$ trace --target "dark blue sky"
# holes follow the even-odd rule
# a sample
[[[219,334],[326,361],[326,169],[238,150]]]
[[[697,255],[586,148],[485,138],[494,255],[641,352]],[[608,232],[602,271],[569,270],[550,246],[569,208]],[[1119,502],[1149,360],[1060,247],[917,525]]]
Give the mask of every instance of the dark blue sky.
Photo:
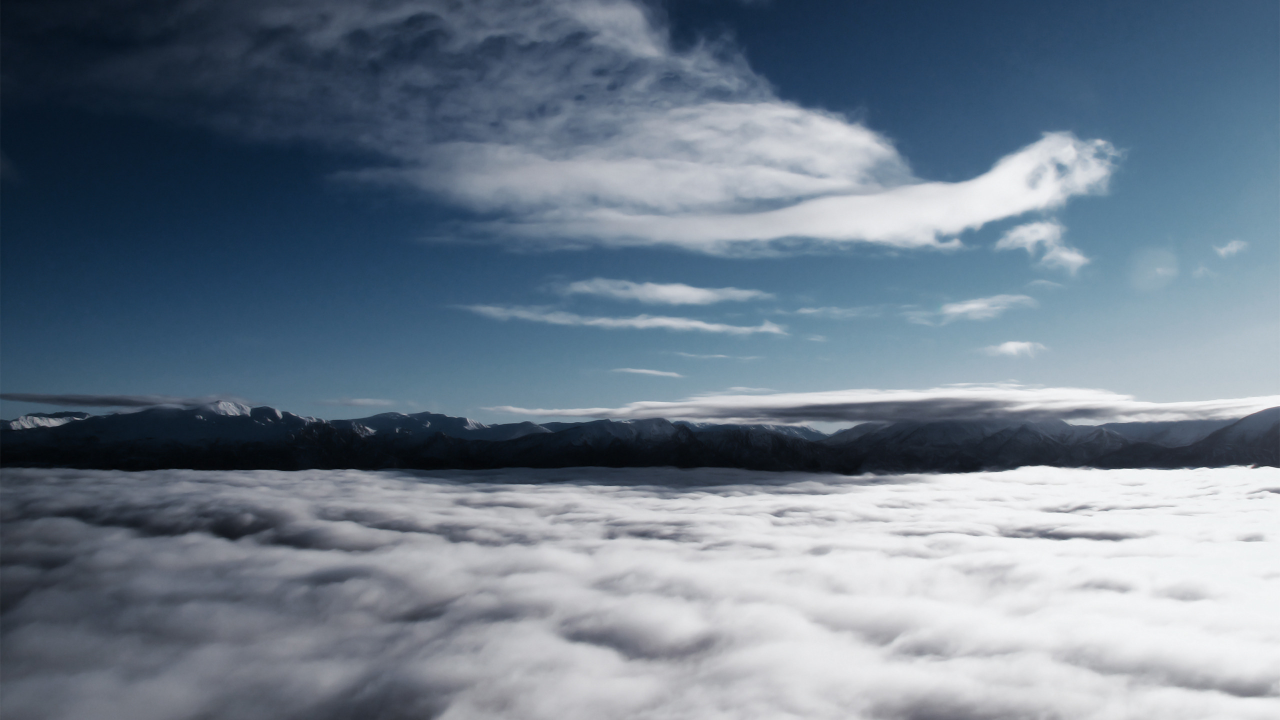
[[[234,396],[326,418],[421,408],[495,421],[515,419],[486,407],[602,407],[749,387],[802,391],[1000,382],[1106,389],[1158,402],[1280,393],[1280,40],[1280,11],[1274,2],[1192,3],[676,3],[643,14],[604,0],[515,10],[486,2],[454,17],[426,2],[399,3],[395,19],[360,10],[312,21],[340,4],[288,5],[269,18],[255,4],[228,3],[208,18],[175,3],[118,7],[109,24],[77,2],[6,2],[1,359],[3,392]],[[760,291],[773,297],[694,304],[635,300],[568,288],[591,279]],[[1064,175],[1056,200],[1021,200],[1006,182],[965,190],[1009,155]],[[1028,251],[993,249],[1013,228],[1034,225],[1057,235]],[[708,323],[686,330],[625,327],[639,315]],[[4,417],[55,407],[4,401]],[[1045,161],[1044,132],[1071,136]],[[1057,248],[1083,261],[1040,262]],[[934,200],[909,193],[921,186],[938,190]]]

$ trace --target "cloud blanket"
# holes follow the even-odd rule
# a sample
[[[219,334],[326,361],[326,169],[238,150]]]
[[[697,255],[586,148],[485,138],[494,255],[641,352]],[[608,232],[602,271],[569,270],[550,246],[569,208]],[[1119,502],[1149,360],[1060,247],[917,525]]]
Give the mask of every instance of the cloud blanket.
[[[6,718],[273,718],[881,718],[898,720],[1052,718],[1125,719],[1275,718],[1280,707],[1280,581],[1274,565],[1280,474],[1276,470],[1106,471],[1025,468],[1005,473],[857,478],[715,470],[512,470],[481,473],[5,471],[3,497],[3,713]]]

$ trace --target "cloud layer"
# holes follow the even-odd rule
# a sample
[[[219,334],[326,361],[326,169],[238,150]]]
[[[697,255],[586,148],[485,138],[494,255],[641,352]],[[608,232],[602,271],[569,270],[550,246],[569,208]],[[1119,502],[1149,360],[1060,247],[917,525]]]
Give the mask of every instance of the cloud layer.
[[[973,420],[988,419],[1130,421],[1160,421],[1235,418],[1280,405],[1280,396],[1162,403],[1140,401],[1131,396],[1096,389],[1031,387],[1014,384],[960,384],[924,390],[889,390],[863,389],[763,395],[702,395],[679,401],[643,401],[616,408],[524,408],[505,406],[490,409],[524,415],[631,419],[658,418],[736,422],[773,422],[780,423],[829,422]]]
[[[0,398],[7,401],[31,403],[70,407],[146,407],[169,405],[192,407],[219,402],[234,402],[245,403],[242,399],[225,395],[216,395],[200,397],[190,397],[159,395],[115,395],[69,394],[15,393],[2,393]]]
[[[61,470],[6,470],[3,509],[4,676],[0,705],[6,718],[265,719],[335,718],[706,719],[798,717],[820,719],[1078,718],[1092,720],[1260,720],[1273,717],[1280,688],[1280,623],[1275,612],[1275,522],[1280,474],[1270,469],[1116,472],[1028,468],[1007,473],[871,478],[656,469],[422,474],[344,472],[120,473]]]
[[[663,329],[677,331],[691,331],[740,335],[747,335],[760,333],[786,335],[785,328],[766,320],[757,326],[739,326],[706,322],[690,318],[643,315],[628,317],[596,317],[542,308],[518,307],[490,305],[469,305],[461,308],[484,316],[499,320],[515,319],[557,325],[595,327],[609,329]]]
[[[480,215],[460,231],[553,246],[664,245],[717,254],[768,253],[814,244],[872,243],[900,248],[954,248],[956,235],[997,220],[1060,207],[1074,196],[1104,191],[1118,156],[1110,144],[1054,131],[997,161],[987,173],[958,183],[930,182],[915,177],[887,137],[839,115],[782,102],[734,49],[716,40],[675,48],[658,11],[627,0],[562,0],[538,2],[403,0],[363,4],[334,0],[248,0],[154,3],[131,0],[62,0],[17,7],[5,22],[37,83],[67,85],[80,97],[96,95],[111,103],[186,117],[254,137],[309,140],[362,151],[384,162],[343,175],[350,180],[412,187]],[[62,48],[57,55],[41,55],[44,47]]]
[[[705,305],[728,301],[739,301],[760,300],[774,298],[772,294],[757,290],[731,288],[700,288],[678,283],[667,284],[649,283],[638,283],[630,281],[599,278],[574,282],[562,287],[561,292],[566,295],[584,294],[613,299],[636,301],[648,304],[683,305]]]

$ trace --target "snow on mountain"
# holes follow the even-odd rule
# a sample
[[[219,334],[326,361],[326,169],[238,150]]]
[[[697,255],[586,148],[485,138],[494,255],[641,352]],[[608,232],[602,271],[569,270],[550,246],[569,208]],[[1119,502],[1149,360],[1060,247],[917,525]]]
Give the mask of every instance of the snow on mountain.
[[[551,431],[530,422],[488,425],[466,417],[454,417],[428,412],[410,414],[388,412],[364,418],[330,421],[332,425],[340,429],[353,429],[360,425],[375,434],[397,434],[425,438],[440,432],[447,436],[468,439],[493,440],[506,440],[533,434],[544,434]]]
[[[51,414],[45,413],[33,413],[19,417],[11,421],[0,421],[8,430],[23,430],[37,428],[46,428],[57,427],[72,422],[90,417],[89,413],[65,411]]]

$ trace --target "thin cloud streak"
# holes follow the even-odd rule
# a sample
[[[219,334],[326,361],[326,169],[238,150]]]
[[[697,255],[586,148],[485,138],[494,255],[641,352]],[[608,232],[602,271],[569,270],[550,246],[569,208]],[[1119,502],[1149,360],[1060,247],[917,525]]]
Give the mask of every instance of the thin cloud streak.
[[[595,278],[590,280],[573,282],[563,287],[560,292],[566,295],[584,294],[613,299],[635,301],[648,304],[683,305],[705,305],[729,301],[745,301],[771,299],[774,295],[758,290],[729,288],[702,288],[681,284],[636,283],[631,281]]]
[[[42,84],[60,84],[79,97],[107,94],[114,105],[181,114],[248,137],[307,141],[351,148],[385,160],[379,165],[340,174],[347,181],[403,185],[495,220],[462,225],[461,234],[551,248],[594,246],[667,246],[720,255],[762,255],[863,242],[897,248],[948,249],[959,247],[958,235],[995,221],[1061,207],[1074,197],[1105,192],[1120,155],[1109,143],[1055,132],[996,161],[988,172],[960,183],[917,179],[889,139],[841,115],[784,102],[727,41],[705,41],[677,51],[655,13],[639,1],[599,0],[510,3],[409,0],[364,5],[337,0],[200,3],[171,7],[117,0],[67,1],[47,10],[35,2],[6,15],[6,28]],[[86,50],[66,57],[41,52],[66,43]],[[116,34],[106,43],[95,29],[106,25]]]
[[[846,319],[878,317],[882,313],[883,308],[876,306],[842,307],[806,307],[791,311],[780,311],[780,314],[788,314],[835,319]]]
[[[737,356],[722,354],[700,354],[677,351],[675,351],[670,354],[692,359],[730,359],[746,361],[759,359],[763,356]]]
[[[674,372],[635,368],[617,368],[610,371],[617,373],[626,373],[660,377],[679,378],[684,378],[685,376],[679,373]]]
[[[167,405],[193,407],[220,402],[248,403],[243,399],[227,395],[214,395],[199,397],[191,397],[160,395],[116,395],[70,394],[16,393],[2,393],[0,399],[8,401],[71,407],[147,407]]]
[[[1280,396],[1165,403],[1139,401],[1132,396],[1097,389],[1032,387],[1009,383],[955,385],[923,390],[889,390],[861,389],[765,395],[700,395],[681,401],[648,401],[631,403],[619,408],[580,408],[556,409],[503,406],[488,409],[522,415],[616,419],[658,418],[734,422],[795,424],[801,422],[931,421],[950,420],[1017,420],[1158,421],[1235,418],[1280,405]]]
[[[945,304],[937,311],[906,310],[903,314],[908,320],[918,324],[931,325],[948,324],[957,320],[989,320],[999,316],[1009,309],[1021,307],[1032,308],[1038,307],[1038,302],[1031,296],[1003,294],[984,298],[978,298]]]
[[[768,321],[756,326],[739,326],[706,322],[689,318],[645,315],[630,317],[604,317],[584,316],[572,313],[538,308],[485,305],[467,305],[459,308],[487,317],[499,320],[515,319],[556,325],[596,327],[608,329],[663,329],[675,331],[691,331],[737,335],[766,334],[787,335],[785,328]]]

